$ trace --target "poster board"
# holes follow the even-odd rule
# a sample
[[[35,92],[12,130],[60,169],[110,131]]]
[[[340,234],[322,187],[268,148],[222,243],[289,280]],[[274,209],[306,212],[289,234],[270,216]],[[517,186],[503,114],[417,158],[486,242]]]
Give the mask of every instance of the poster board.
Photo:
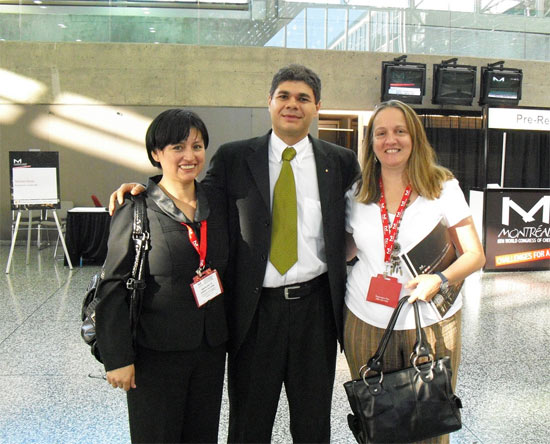
[[[59,165],[59,152],[24,151],[9,151],[10,184],[11,206],[12,210],[45,209],[60,208]]]

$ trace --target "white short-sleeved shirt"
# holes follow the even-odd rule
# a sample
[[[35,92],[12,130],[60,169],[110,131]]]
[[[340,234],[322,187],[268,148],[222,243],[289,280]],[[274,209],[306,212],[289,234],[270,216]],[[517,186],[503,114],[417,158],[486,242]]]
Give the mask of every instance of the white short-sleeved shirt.
[[[394,309],[383,305],[365,301],[371,278],[385,271],[383,243],[383,231],[379,206],[374,203],[368,205],[357,202],[355,198],[356,185],[346,194],[346,230],[352,234],[358,250],[358,259],[348,275],[345,302],[348,308],[360,319],[369,324],[379,328],[385,328]],[[441,196],[433,201],[420,196],[405,209],[398,233],[397,240],[401,247],[401,251],[406,251],[426,236],[440,219],[450,228],[472,214],[456,179],[452,179],[444,183]],[[414,313],[411,305],[406,305],[400,315],[395,328],[399,330],[415,328]],[[430,325],[439,321],[432,308],[420,301],[419,306],[422,326]],[[400,298],[408,296],[412,290],[403,287],[412,277],[403,263],[402,274],[393,273],[403,285]],[[460,294],[444,318],[450,317],[462,307],[462,298]],[[393,215],[389,214],[390,220],[393,221]]]

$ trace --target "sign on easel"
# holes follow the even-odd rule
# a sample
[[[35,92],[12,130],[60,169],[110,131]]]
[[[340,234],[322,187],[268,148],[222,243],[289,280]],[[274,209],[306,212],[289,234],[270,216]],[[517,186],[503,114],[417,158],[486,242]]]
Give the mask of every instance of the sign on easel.
[[[73,268],[68,253],[59,220],[55,209],[60,208],[59,177],[59,152],[24,151],[9,151],[10,173],[11,209],[18,211],[13,232],[8,260],[5,272],[9,272],[20,223],[22,211],[29,210],[29,216],[27,226],[27,247],[26,264],[29,264],[32,218],[32,209],[46,210],[51,209],[53,213],[59,236],[70,269]]]
[[[9,151],[10,173],[11,201],[11,207],[13,210],[24,209],[37,209],[60,208],[59,171],[59,152],[24,151]]]

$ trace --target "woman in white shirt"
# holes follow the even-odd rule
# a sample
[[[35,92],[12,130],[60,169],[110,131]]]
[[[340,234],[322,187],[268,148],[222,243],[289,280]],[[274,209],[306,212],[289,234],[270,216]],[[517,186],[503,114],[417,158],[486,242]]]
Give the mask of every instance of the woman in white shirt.
[[[428,141],[420,120],[412,108],[400,101],[389,101],[379,105],[370,119],[361,158],[362,178],[347,194],[347,241],[348,259],[357,256],[358,260],[351,269],[347,282],[344,337],[345,352],[352,377],[358,379],[360,369],[375,352],[398,300],[405,297],[411,302],[418,300],[422,325],[435,359],[450,355],[454,387],[460,359],[461,345],[460,332],[462,299],[459,295],[441,321],[428,303],[437,294],[441,287],[459,282],[483,266],[485,258],[467,203],[457,181],[449,170],[437,164],[435,153]],[[407,251],[425,237],[439,223],[444,224],[459,256],[450,266],[438,274],[423,274],[413,277],[399,258],[399,253]],[[384,372],[410,367],[409,357],[416,339],[413,306],[408,303],[402,310],[384,357]],[[449,442],[447,435],[422,442],[437,443]]]

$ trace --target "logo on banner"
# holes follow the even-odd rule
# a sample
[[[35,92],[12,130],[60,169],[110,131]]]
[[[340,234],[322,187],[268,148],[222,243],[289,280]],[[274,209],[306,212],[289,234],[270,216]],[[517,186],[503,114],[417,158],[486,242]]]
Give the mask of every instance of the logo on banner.
[[[503,197],[502,202],[502,224],[508,226],[510,223],[510,210],[513,210],[520,215],[525,223],[535,222],[534,215],[542,208],[542,223],[546,224],[550,224],[550,196],[543,196],[532,208],[526,211],[509,197]]]
[[[497,244],[537,244],[542,245],[550,243],[550,195],[545,195],[540,198],[531,208],[525,209],[509,197],[502,197],[502,228],[498,234],[497,239]],[[522,261],[540,260],[549,258],[546,250],[543,252],[535,250],[531,251],[523,251],[522,253],[533,255],[528,257],[526,256]],[[510,224],[510,216],[513,211],[521,217],[525,225],[514,223]],[[498,261],[497,265],[504,265],[507,261],[511,260],[509,255],[503,255]],[[514,253],[514,263],[518,262],[517,254]]]

